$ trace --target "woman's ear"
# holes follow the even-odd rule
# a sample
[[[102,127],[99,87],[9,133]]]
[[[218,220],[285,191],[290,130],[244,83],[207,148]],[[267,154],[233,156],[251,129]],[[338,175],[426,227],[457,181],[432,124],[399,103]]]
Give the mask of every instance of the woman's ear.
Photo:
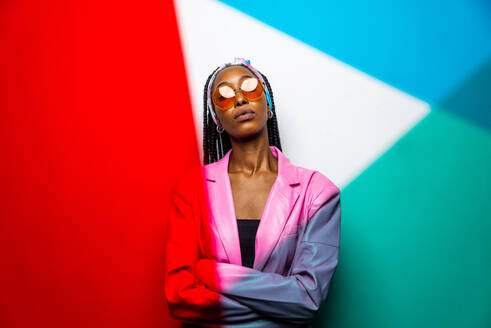
[[[217,123],[216,128],[218,133],[222,133],[224,130],[224,129],[221,123],[217,117],[216,118]]]
[[[213,111],[216,122],[217,125],[222,126],[222,125],[217,115],[215,110],[213,108]]]

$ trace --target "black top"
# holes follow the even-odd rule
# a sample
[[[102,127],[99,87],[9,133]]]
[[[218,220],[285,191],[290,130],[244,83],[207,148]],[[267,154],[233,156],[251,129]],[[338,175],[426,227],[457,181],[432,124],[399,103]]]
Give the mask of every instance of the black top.
[[[255,253],[255,239],[260,219],[237,219],[238,230],[239,234],[240,245],[242,258],[242,266],[246,266],[252,268],[254,263]]]

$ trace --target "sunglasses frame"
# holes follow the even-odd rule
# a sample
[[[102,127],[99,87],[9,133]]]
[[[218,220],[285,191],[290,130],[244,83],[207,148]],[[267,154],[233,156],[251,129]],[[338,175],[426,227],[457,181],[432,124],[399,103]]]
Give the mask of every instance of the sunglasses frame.
[[[272,102],[271,97],[266,87],[266,84],[261,74],[255,69],[250,65],[250,61],[243,58],[235,58],[233,63],[228,63],[221,66],[217,68],[211,77],[208,84],[207,93],[207,107],[210,113],[215,124],[218,126],[218,123],[215,114],[212,102],[211,87],[216,76],[221,70],[231,65],[236,66],[241,65],[247,67],[259,80],[262,84],[270,110],[271,110],[272,106]]]
[[[231,102],[230,106],[224,107],[221,106],[217,104],[216,94],[221,92],[219,90],[220,88],[221,87],[216,88],[212,95],[213,103],[214,105],[220,109],[220,110],[225,111],[231,108],[232,108],[234,103],[237,91],[240,90],[243,96],[249,101],[255,101],[259,100],[262,96],[262,94],[265,89],[265,87],[259,79],[255,78],[256,79],[258,84],[257,85],[255,89],[251,91],[245,91],[240,87],[236,89],[234,89],[230,87],[233,91],[234,92],[234,96],[226,98],[227,99],[234,99],[234,101]],[[261,88],[260,95],[257,97],[253,97],[251,98],[246,94],[254,92],[257,88]],[[246,79],[241,83],[243,84],[247,79]]]

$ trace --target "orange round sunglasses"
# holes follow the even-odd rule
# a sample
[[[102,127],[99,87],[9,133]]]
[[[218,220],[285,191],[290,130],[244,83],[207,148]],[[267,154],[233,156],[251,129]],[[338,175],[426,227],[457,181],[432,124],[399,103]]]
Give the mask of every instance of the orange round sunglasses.
[[[224,111],[230,109],[234,104],[237,91],[241,90],[240,91],[245,98],[250,101],[255,101],[261,98],[264,89],[261,82],[256,78],[250,77],[243,80],[239,88],[235,89],[227,85],[218,86],[213,93],[213,99],[214,103],[220,110]]]

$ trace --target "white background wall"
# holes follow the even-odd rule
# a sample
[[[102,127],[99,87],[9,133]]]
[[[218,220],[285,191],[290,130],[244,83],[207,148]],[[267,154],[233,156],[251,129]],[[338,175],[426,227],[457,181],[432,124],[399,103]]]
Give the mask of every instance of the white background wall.
[[[211,0],[175,0],[195,118],[201,152],[203,103],[203,88],[209,74],[217,67],[238,57],[250,59],[251,64],[267,76],[273,90],[283,151],[293,164],[321,171],[341,188],[345,186],[375,160],[429,112],[429,105],[355,69],[273,28],[221,3]]]

